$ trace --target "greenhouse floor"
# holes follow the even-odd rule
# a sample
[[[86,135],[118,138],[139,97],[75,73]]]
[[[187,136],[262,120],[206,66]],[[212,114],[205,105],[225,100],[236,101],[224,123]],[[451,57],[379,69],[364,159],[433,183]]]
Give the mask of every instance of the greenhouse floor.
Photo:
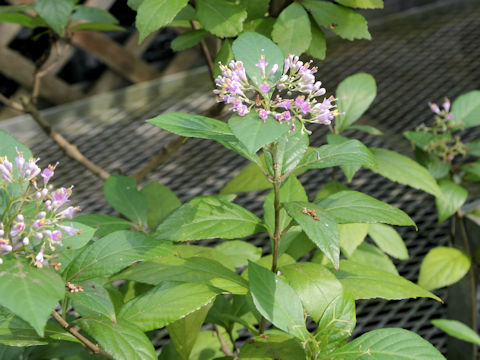
[[[441,101],[446,96],[452,99],[465,92],[480,87],[480,3],[460,1],[441,6],[431,6],[394,15],[370,23],[372,41],[347,41],[328,39],[327,59],[319,63],[318,78],[331,94],[342,79],[357,72],[371,73],[377,81],[378,96],[361,122],[372,125],[383,131],[384,136],[373,136],[351,131],[346,135],[360,139],[369,146],[389,148],[411,155],[409,144],[402,136],[404,132],[432,118],[427,103]],[[162,112],[177,111],[201,113],[215,102],[206,69],[197,69],[186,73],[46,110],[42,113],[87,156],[112,173],[132,174],[176,137],[143,121]],[[448,244],[448,224],[438,225],[433,197],[423,192],[390,182],[366,170],[361,170],[349,186],[355,190],[360,190],[406,211],[418,225],[418,232],[411,228],[398,228],[410,252],[410,260],[395,262],[400,274],[413,281],[417,280],[421,260],[431,247]],[[149,175],[146,182],[155,180],[171,188],[184,201],[198,194],[215,194],[246,165],[246,160],[211,141],[190,139],[154,172]],[[41,159],[42,166],[60,161],[55,182],[59,185],[75,185],[74,198],[85,213],[93,212],[112,213],[102,196],[102,182],[63,155],[57,145],[38,131],[35,124],[25,115],[0,123],[0,128],[8,131],[29,146]],[[379,300],[363,301],[358,303],[356,336],[370,330],[383,327],[402,327],[417,332],[442,351],[446,352],[446,336],[430,324],[430,320],[445,315],[447,306],[427,298],[388,302]],[[299,177],[311,197],[330,179],[330,172],[311,171]],[[239,195],[237,201],[258,215],[262,214],[265,191]],[[312,145],[319,146],[325,142],[326,128],[313,128]],[[479,128],[467,133],[468,140],[480,136]],[[441,291],[437,294],[445,299],[446,293]],[[266,239],[253,239],[259,243]]]

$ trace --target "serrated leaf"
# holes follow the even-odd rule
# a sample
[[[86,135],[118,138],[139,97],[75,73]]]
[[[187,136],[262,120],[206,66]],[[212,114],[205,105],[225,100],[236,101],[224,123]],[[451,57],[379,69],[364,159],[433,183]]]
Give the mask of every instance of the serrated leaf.
[[[337,116],[335,120],[336,129],[340,132],[342,132],[359,119],[369,107],[375,98],[377,91],[375,79],[370,74],[364,73],[357,73],[357,74],[350,76],[345,79],[338,85],[336,95],[337,99],[337,106],[341,115]]]
[[[428,342],[418,335],[408,330],[392,328],[385,328],[371,331],[363,335],[344,346],[331,353],[326,359],[335,359],[352,360],[365,357],[372,360],[407,360],[411,359],[420,360],[445,360],[441,353]]]
[[[208,33],[206,30],[201,29],[197,30],[191,30],[186,32],[179,35],[171,42],[171,46],[172,50],[176,52],[188,49],[198,44]]]
[[[83,291],[79,292],[67,293],[68,298],[73,302],[74,309],[84,317],[93,317],[98,316],[98,314],[102,315],[115,322],[116,321],[115,310],[109,294],[100,282],[89,281],[78,284],[83,287]]]
[[[222,72],[219,66],[219,62],[220,63],[224,65],[227,65],[234,59],[232,47],[232,41],[229,39],[225,39],[222,44],[222,45],[215,58],[214,63],[213,76],[215,80],[217,77],[222,75]]]
[[[464,94],[460,96],[453,102],[451,111],[453,114],[453,118],[452,120],[457,128],[465,127],[466,128],[475,126],[480,125],[480,90],[475,90]]]
[[[197,8],[197,16],[204,28],[213,34],[221,38],[230,37],[234,37],[243,30],[243,22],[247,17],[247,12],[243,7],[223,0],[197,0],[196,4]]]
[[[148,213],[146,199],[137,189],[137,183],[130,177],[118,175],[112,175],[105,181],[103,190],[106,199],[110,206],[137,224],[142,225],[146,224]]]
[[[173,112],[159,115],[146,121],[172,133],[182,136],[209,139],[220,141],[230,141],[235,140],[235,138],[227,124],[219,120],[193,114]]]
[[[260,70],[256,65],[260,59],[261,55],[265,54],[265,60],[269,63],[266,67],[266,74],[270,73],[275,63],[280,68],[266,81],[272,85],[279,79],[283,72],[284,57],[282,51],[278,46],[265,36],[252,32],[246,32],[242,34],[234,41],[232,46],[233,52],[237,61],[242,61],[246,72],[249,78],[258,86],[263,82],[262,76]]]
[[[437,135],[433,134],[423,131],[408,131],[404,133],[404,136],[418,147],[422,149],[423,150],[425,150],[428,145],[434,140],[444,138],[451,138],[451,135],[447,134],[439,134]]]
[[[146,335],[140,329],[128,322],[120,319],[114,323],[107,318],[99,317],[94,318],[83,318],[75,321],[85,332],[94,338],[101,348],[115,359],[122,360],[157,360],[154,347]]]
[[[372,126],[368,125],[353,125],[349,126],[349,129],[352,129],[360,131],[367,133],[371,135],[382,135],[383,133],[378,129]]]
[[[120,230],[125,230],[134,227],[132,223],[126,220],[116,217],[108,215],[102,214],[86,214],[75,217],[75,222],[87,225],[88,227],[96,229],[94,236],[99,237],[103,237],[113,232]]]
[[[300,55],[308,49],[311,39],[310,21],[306,10],[298,3],[294,2],[282,10],[277,19],[274,25],[273,30],[271,35],[273,40],[279,45],[285,55],[294,54]]]
[[[326,42],[325,35],[321,29],[317,25],[310,21],[311,25],[310,29],[311,33],[311,41],[309,46],[306,52],[306,54],[317,59],[322,60],[326,57]]]
[[[265,121],[261,119],[257,113],[253,110],[244,116],[234,115],[229,119],[228,124],[233,133],[247,149],[249,153],[254,154],[265,145],[270,144],[289,131],[291,127],[288,123],[281,123],[275,119],[270,115]]]
[[[406,247],[404,242],[396,230],[392,227],[387,225],[381,224],[370,224],[368,232],[369,235],[377,245],[381,249],[386,253],[393,257],[398,259],[405,260],[409,258],[408,251]]]
[[[58,35],[62,36],[66,25],[72,12],[74,8],[75,2],[74,0],[38,0],[34,2],[34,9]]]
[[[414,188],[419,189],[438,197],[443,197],[442,193],[435,180],[429,172],[423,167],[411,159],[393,151],[377,148],[370,148],[376,160],[376,165],[370,167],[370,170],[391,180]]]
[[[19,259],[6,260],[1,266],[0,271],[0,305],[6,308],[30,324],[42,338],[44,334],[44,329],[51,312],[59,300],[63,299],[65,291],[65,286],[63,281],[59,275],[53,271],[45,268],[39,269],[29,265]]]
[[[414,155],[417,162],[426,168],[431,175],[436,179],[441,179],[445,177],[449,174],[450,170],[450,164],[447,162],[442,161],[442,160],[433,154],[427,152],[423,150],[418,147],[414,147]]]
[[[318,192],[315,197],[314,201],[325,198],[335,193],[346,190],[350,190],[347,186],[340,182],[336,180],[331,180],[325,184]]]
[[[268,11],[269,7],[269,4],[270,0],[240,0],[240,4],[246,9],[248,15],[247,19],[251,19],[260,18],[266,15]]]
[[[140,193],[146,198],[148,212],[147,221],[150,229],[155,229],[161,222],[165,218],[176,209],[182,205],[182,204],[175,194],[167,187],[157,182],[152,182],[141,188]]]
[[[289,336],[288,335],[277,330],[270,330],[265,332],[265,336],[255,336],[252,341],[247,342],[241,349],[240,359],[245,360],[262,360],[277,359],[300,360],[304,360],[306,357],[305,351],[301,343],[296,339]]]
[[[320,25],[328,28],[342,38],[350,40],[359,39],[366,39],[370,40],[371,36],[368,30],[367,22],[363,16],[351,9],[325,1],[305,0],[301,2],[311,13],[316,22]]]
[[[383,0],[334,0],[338,3],[342,5],[354,8],[371,9],[383,9],[384,5]]]
[[[232,261],[235,267],[242,267],[248,265],[248,260],[255,262],[260,259],[262,251],[261,248],[255,246],[247,242],[236,240],[231,241],[226,241],[215,247],[215,250],[219,252]]]
[[[284,184],[280,188],[280,199],[285,202],[296,201],[301,201],[305,202],[309,200],[306,193],[302,185],[295,176],[290,176]],[[275,220],[274,197],[274,193],[272,190],[265,198],[263,206],[265,225],[269,228],[271,233],[273,233],[275,228]],[[279,230],[282,231],[288,226],[291,220],[284,208],[280,210],[279,222],[280,226]]]
[[[78,282],[91,279],[112,275],[127,266],[137,261],[146,261],[157,257],[169,255],[173,253],[171,246],[154,239],[146,234],[132,231],[118,231],[110,234],[85,248],[65,270],[64,277],[70,281]],[[111,261],[113,257],[116,261]]]
[[[432,324],[445,332],[449,335],[462,340],[479,345],[480,345],[480,336],[476,332],[466,325],[461,322],[455,320],[441,319],[435,319],[431,321]]]
[[[355,327],[356,323],[355,300],[351,294],[341,294],[332,300],[318,321],[318,327],[314,334],[315,338],[322,346],[321,358],[325,358],[325,356],[346,342],[351,335]]]
[[[288,213],[302,228],[306,234],[328,258],[333,263],[336,268],[338,268],[340,251],[339,236],[337,224],[332,216],[318,205],[306,202],[295,202],[282,203]]]
[[[267,320],[273,323],[276,327],[296,337],[301,340],[304,340],[309,336],[305,326],[302,304],[300,299],[292,288],[282,279],[267,269],[249,261],[248,270],[250,289],[256,308]]]
[[[136,27],[139,32],[139,44],[151,33],[169,24],[174,18],[187,4],[189,0],[144,0],[138,7],[136,21]]]
[[[352,255],[357,248],[364,240],[367,235],[369,228],[372,224],[358,223],[353,223],[349,224],[340,224],[338,225],[340,241],[340,246],[343,252],[347,257]]]
[[[460,209],[467,199],[468,195],[468,191],[463,187],[454,183],[454,182],[447,180],[442,180],[439,182],[439,186],[443,194],[443,198],[435,198],[435,202],[438,214],[438,223],[441,223],[455,213],[459,209]]]
[[[209,197],[198,197],[193,199],[176,210],[166,219],[160,224],[153,235],[156,239],[166,239],[174,241],[185,241],[217,238],[232,239],[236,239],[251,235],[264,230],[261,220],[252,213],[240,206],[217,197]]]
[[[329,305],[336,297],[342,294],[342,286],[338,279],[323,266],[319,264],[303,262],[282,267],[280,270],[285,277],[287,281],[294,290],[301,300],[305,309],[315,322],[318,322]]]
[[[78,249],[84,246],[92,239],[94,234],[96,230],[95,229],[81,223],[74,221],[71,222],[63,221],[61,226],[73,226],[77,231],[76,235],[70,236],[63,231],[62,241],[63,247],[71,249]]]
[[[353,294],[356,299],[382,298],[390,300],[397,300],[409,298],[426,297],[441,301],[437,296],[400,276],[386,272],[367,266],[343,259],[340,263],[340,270],[334,273],[341,282],[345,292]]]
[[[223,187],[220,193],[223,194],[227,194],[243,192],[247,192],[267,189],[273,186],[271,182],[269,182],[259,165],[255,163],[251,163],[245,167],[231,180]],[[263,160],[263,156],[261,156],[261,160]]]
[[[375,158],[367,147],[358,140],[349,140],[340,144],[324,145],[308,153],[299,163],[295,172],[297,174],[310,169],[320,169],[337,166],[350,165],[373,166],[375,163]]]
[[[410,226],[416,226],[412,219],[404,212],[392,206],[360,192],[354,191],[342,191],[315,202],[329,214],[334,217],[337,222],[341,224],[346,223],[385,223],[395,225]]]
[[[92,22],[110,24],[118,24],[118,21],[109,11],[96,7],[81,5],[77,5],[73,14],[70,20],[72,22],[80,20],[86,20]]]
[[[398,275],[398,272],[395,266],[388,256],[383,253],[380,249],[375,246],[365,242],[361,244],[357,247],[357,249],[347,258],[351,261],[378,269],[393,274]]]
[[[131,300],[124,305],[117,318],[126,320],[146,331],[157,329],[167,325],[195,311],[199,308],[211,302],[222,291],[205,284],[183,283],[179,284],[173,283],[163,283],[144,294]]]
[[[471,261],[467,254],[455,248],[443,247],[436,247],[428,252],[422,262],[418,281],[419,285],[429,290],[436,289],[453,284],[463,278],[469,270],[471,265]]]
[[[346,164],[344,165],[340,165],[340,169],[342,170],[346,177],[348,182],[351,182],[355,174],[361,167],[361,165],[357,164]],[[328,133],[327,138],[328,143],[334,145],[338,145],[348,143],[349,139],[340,135],[334,134],[329,134]]]
[[[163,282],[169,281],[193,283],[201,283],[213,286],[231,293],[238,294],[246,294],[248,290],[248,284],[242,277],[215,260],[199,256],[191,257],[187,259],[181,259],[175,256],[170,256],[158,260],[154,262],[144,262],[131,267],[116,276],[111,280],[132,280],[153,285],[159,285]]]

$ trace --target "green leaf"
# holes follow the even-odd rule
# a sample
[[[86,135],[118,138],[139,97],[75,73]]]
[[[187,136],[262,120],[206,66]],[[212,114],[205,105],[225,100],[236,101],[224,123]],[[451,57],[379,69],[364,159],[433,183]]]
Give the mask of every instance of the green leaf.
[[[375,159],[371,152],[364,144],[357,140],[349,140],[349,141],[333,145],[324,145],[308,153],[297,166],[296,174],[311,169],[320,169],[337,166],[350,165],[373,166],[375,163]]]
[[[168,325],[167,327],[171,341],[183,360],[188,360],[199,334],[202,325],[212,304],[203,307],[184,317]]]
[[[96,229],[94,236],[99,237],[103,237],[113,232],[120,230],[125,230],[130,228],[134,225],[132,223],[126,220],[116,217],[108,215],[102,214],[86,214],[75,217],[75,222],[79,223],[84,224],[92,228]]]
[[[360,169],[361,165],[357,164],[347,164],[345,165],[341,165],[340,167],[344,174],[347,179],[348,182],[351,182],[356,172]],[[349,139],[337,134],[328,134],[327,136],[327,140],[329,144],[336,145],[348,143]]]
[[[44,345],[49,343],[61,341],[78,342],[78,340],[72,335],[63,329],[57,322],[52,319],[49,320],[46,325],[43,337],[39,336],[35,330],[25,321],[2,308],[0,308],[0,343],[6,345],[19,347],[24,346]],[[4,358],[0,357],[3,360]],[[19,358],[14,359],[18,360]]]
[[[215,238],[232,239],[236,239],[248,236],[264,230],[261,220],[256,216],[247,210],[240,206],[217,197],[205,197],[196,197],[176,210],[166,219],[161,223],[153,235],[158,239],[166,239],[174,241],[183,241],[209,239]]]
[[[370,74],[364,73],[357,73],[357,74],[350,76],[345,79],[338,85],[336,95],[337,99],[337,106],[341,115],[336,117],[335,122],[336,129],[340,132],[342,132],[359,119],[369,107],[375,98],[377,93],[376,83],[374,78]]]
[[[429,290],[436,289],[454,284],[465,276],[469,270],[471,265],[471,261],[467,254],[455,248],[443,247],[436,247],[428,252],[422,262],[418,281],[419,285]]]
[[[268,38],[271,36],[276,19],[272,17],[263,17],[265,18],[260,18],[252,20],[246,20],[244,24],[244,32],[255,32]]]
[[[319,264],[306,262],[302,262],[282,267],[280,270],[289,284],[300,298],[305,309],[315,322],[318,322],[329,305],[336,297],[342,294],[342,286],[338,279],[323,266]]]
[[[38,269],[19,259],[6,260],[1,266],[0,281],[0,305],[8,309],[16,315],[29,323],[42,338],[46,324],[51,312],[59,300],[63,299],[65,291],[65,286],[63,281],[60,276],[50,269]]]
[[[245,32],[238,37],[233,43],[232,47],[236,60],[243,62],[245,70],[249,78],[258,86],[263,82],[262,76],[260,70],[256,65],[260,59],[261,55],[264,54],[267,62],[266,73],[269,74],[276,63],[279,67],[278,70],[266,81],[272,85],[279,79],[283,72],[284,57],[281,49],[268,38],[257,33],[249,32]]]
[[[67,292],[67,295],[73,303],[74,309],[84,317],[93,317],[98,316],[98,314],[102,315],[115,322],[116,321],[115,310],[109,294],[102,284],[94,281],[82,282],[83,291],[79,292],[72,292],[74,293]]]
[[[315,202],[330,215],[334,217],[337,222],[341,224],[346,223],[376,223],[380,222],[395,225],[410,226],[416,226],[412,219],[404,212],[392,206],[360,192],[354,191],[342,191]]]
[[[221,291],[205,284],[185,283],[178,284],[172,283],[165,283],[154,288],[143,295],[135,298],[125,304],[118,315],[118,318],[126,320],[139,327],[144,331],[154,330],[165,326],[191,313],[201,307],[211,302]]]
[[[138,9],[138,8],[144,0],[127,0],[127,5],[133,10],[137,11]]]
[[[228,125],[234,134],[246,148],[250,154],[254,154],[262,147],[273,142],[289,131],[291,126],[287,123],[281,123],[274,119],[271,115],[264,122],[254,110],[244,116],[233,115],[228,121]]]
[[[446,137],[450,138],[451,136],[447,134],[443,134],[437,135],[433,134],[423,131],[406,131],[408,132],[404,132],[404,136],[409,140],[415,145],[423,150],[426,150],[426,148],[430,143],[432,141],[441,138]]]
[[[32,17],[28,15],[23,13],[9,12],[1,12],[0,10],[0,22],[4,22],[17,24],[28,27],[35,27],[35,25]]]
[[[269,270],[250,261],[248,266],[249,274],[250,289],[256,309],[268,320],[280,329],[302,340],[307,339],[308,335],[305,325],[302,305],[300,299],[292,288],[282,279]]]
[[[146,224],[148,213],[146,199],[137,189],[137,183],[130,177],[118,175],[112,175],[104,182],[104,194],[106,199],[110,206],[137,224],[142,225]]]
[[[306,52],[306,54],[317,59],[322,60],[326,57],[326,42],[325,35],[321,29],[317,25],[310,21],[311,41],[309,47]]]
[[[383,133],[378,129],[372,126],[368,125],[353,125],[349,126],[349,129],[352,129],[360,131],[367,133],[371,135],[382,135]]]
[[[197,0],[196,2],[198,18],[206,30],[218,37],[222,38],[235,36],[243,30],[243,22],[247,17],[247,13],[242,6],[222,0]]]
[[[99,23],[112,24],[118,24],[118,20],[111,14],[106,10],[100,8],[89,6],[77,5],[73,14],[70,20],[72,22],[80,20],[87,20],[91,22]]]
[[[5,131],[0,129],[0,157],[7,156],[8,160],[14,164],[15,162],[15,158],[17,155],[16,148],[18,151],[23,153],[25,159],[33,158],[33,155],[29,148],[22,143],[18,141],[13,137]],[[14,165],[12,173],[16,175],[18,172]]]
[[[455,320],[441,319],[435,319],[431,321],[431,323],[445,332],[449,335],[462,340],[479,345],[480,345],[480,336],[476,332],[466,325],[461,322]]]
[[[248,290],[248,283],[240,276],[220,263],[214,260],[199,256],[191,257],[187,259],[181,259],[175,256],[170,256],[158,260],[154,262],[145,262],[131,267],[114,277],[113,280],[123,279],[146,283],[153,285],[158,285],[164,282],[169,281],[195,283],[202,283],[213,286],[231,293],[238,294],[246,294]]]
[[[225,39],[221,47],[216,56],[214,61],[213,78],[216,79],[217,77],[222,75],[221,68],[220,70],[219,63],[220,63],[224,65],[227,65],[234,59],[232,47],[232,41],[229,39]]]
[[[297,260],[304,256],[310,251],[316,248],[316,244],[311,241],[300,226],[293,226],[282,238],[280,243],[279,254],[286,253],[292,257]]]
[[[308,198],[304,188],[295,176],[290,176],[280,189],[280,199],[285,202],[296,201],[308,202]],[[274,192],[272,190],[265,198],[263,206],[265,224],[272,234],[275,228]],[[287,227],[291,221],[291,219],[288,215],[286,209],[280,209],[280,216],[279,220],[280,226],[279,230],[281,231]]]
[[[393,257],[398,259],[405,260],[409,258],[408,251],[401,237],[396,230],[392,227],[387,225],[381,224],[370,224],[368,232],[369,235],[381,250]]]
[[[480,90],[475,90],[464,94],[460,96],[453,102],[451,111],[453,114],[453,121],[457,128],[465,127],[466,128],[475,126],[480,125]]]
[[[462,166],[460,169],[466,173],[465,180],[474,182],[479,181],[480,181],[480,161],[478,160],[476,161],[471,163],[467,163]]]
[[[363,335],[344,346],[331,353],[326,359],[335,359],[352,360],[362,358],[367,358],[373,360],[445,360],[441,353],[428,342],[418,335],[408,330],[393,328],[386,328],[371,331]]]
[[[246,9],[248,15],[247,19],[252,19],[264,17],[267,13],[269,8],[269,4],[270,0],[240,0],[240,4]]]
[[[71,31],[123,31],[126,29],[118,25],[107,23],[92,22],[88,22],[86,23],[81,23],[73,26],[68,29]]]
[[[363,16],[351,9],[338,5],[324,1],[309,0],[305,0],[301,2],[311,13],[316,22],[320,25],[330,29],[339,36],[345,39],[351,40],[358,39],[371,39],[371,35],[368,31],[367,22]]]
[[[137,261],[146,261],[157,257],[169,255],[173,252],[170,246],[164,243],[158,241],[143,233],[131,231],[118,231],[108,235],[85,248],[65,270],[64,277],[70,281],[78,282],[91,279],[112,275],[127,266]]]
[[[384,5],[383,0],[334,0],[338,3],[342,5],[354,8],[371,9],[383,9]]]
[[[372,224],[358,223],[353,223],[349,224],[340,224],[338,225],[340,241],[340,246],[344,254],[348,257],[352,255],[357,248],[364,240],[367,235],[369,228]]]
[[[414,188],[419,189],[438,197],[443,197],[442,193],[435,180],[429,172],[423,167],[411,159],[403,155],[389,150],[377,148],[370,148],[376,159],[376,165],[369,168],[370,170],[391,180]]]
[[[441,301],[437,296],[400,276],[386,272],[367,266],[343,259],[340,263],[340,270],[334,273],[342,284],[344,291],[353,294],[356,299],[382,298],[390,300],[397,300],[409,298],[426,297]]]
[[[63,225],[69,226],[73,226],[74,228],[78,230],[77,234],[70,236],[62,231],[63,234],[62,239],[63,246],[70,249],[78,249],[86,245],[92,238],[95,232],[95,229],[81,223],[75,221],[75,222],[68,223],[64,220]]]
[[[443,198],[435,198],[435,203],[437,208],[438,216],[438,223],[441,223],[455,213],[459,209],[460,209],[467,199],[468,195],[468,191],[464,188],[462,186],[458,185],[451,181],[447,180],[442,180],[438,183],[443,194]]]
[[[62,36],[66,25],[72,12],[74,8],[75,2],[74,0],[36,0],[34,3],[34,9],[41,17],[58,35]]]
[[[322,345],[322,350],[320,358],[325,358],[326,355],[345,343],[350,337],[355,327],[356,321],[355,300],[351,294],[341,294],[332,300],[318,321],[318,327],[314,335],[318,343]]]
[[[189,137],[194,137],[208,139],[212,139],[218,141],[230,141],[235,140],[235,138],[227,124],[219,120],[197,115],[186,113],[167,113],[159,115],[146,121],[172,133],[182,136]]]
[[[480,139],[476,139],[476,140],[466,143],[465,142],[465,146],[467,147],[467,154],[475,156],[480,157]]]
[[[325,184],[318,192],[315,197],[315,201],[321,199],[325,198],[335,193],[346,190],[350,189],[342,183],[336,180],[331,180]]]
[[[115,359],[122,360],[156,360],[157,358],[153,345],[144,333],[138,328],[130,323],[121,319],[117,320],[115,323],[105,318],[97,317],[95,318],[84,318],[80,319],[75,322],[88,334],[94,338],[101,348]]]
[[[169,214],[182,205],[182,204],[175,194],[167,187],[157,182],[152,182],[141,188],[140,193],[146,198],[148,213],[147,222],[150,229],[156,229],[163,219],[167,217]]]
[[[305,351],[302,345],[299,341],[277,330],[270,330],[265,333],[265,336],[257,336],[251,339],[253,340],[248,342],[241,348],[240,359],[243,360],[263,360],[278,359],[299,360],[303,360],[306,358]]]
[[[336,268],[338,268],[340,251],[339,245],[339,236],[337,224],[332,216],[318,205],[306,202],[289,202],[283,204],[287,212],[302,228],[307,235],[328,258],[333,263]]]
[[[179,35],[171,42],[171,46],[172,50],[176,52],[188,49],[198,44],[208,33],[206,30],[199,29],[201,30],[191,30]]]
[[[220,193],[223,194],[229,194],[242,192],[246,192],[269,189],[273,186],[271,182],[269,182],[267,178],[259,166],[255,163],[251,163],[244,168],[231,180],[223,187]],[[263,155],[261,158],[263,159]]]
[[[366,266],[370,266],[379,270],[398,275],[398,272],[395,266],[388,256],[383,253],[380,249],[375,246],[365,242],[358,246],[356,250],[347,258],[350,260]]]
[[[307,11],[298,3],[294,2],[282,10],[276,21],[271,35],[273,40],[279,45],[285,55],[294,54],[300,55],[306,51],[309,47],[311,40],[310,20],[309,20]]]
[[[428,172],[436,179],[441,179],[445,177],[449,174],[450,170],[450,164],[447,162],[442,161],[442,160],[433,154],[427,152],[423,150],[418,147],[414,147],[414,155],[417,162],[423,166],[427,168]]]
[[[23,351],[23,349],[18,347],[12,346],[10,346],[0,345],[0,358],[4,360],[16,360],[21,359]]]
[[[136,20],[136,27],[139,32],[139,44],[151,33],[169,24],[175,17],[187,4],[189,0],[145,0],[138,6],[138,10]]]
[[[4,5],[0,6],[0,13],[9,12],[15,12],[28,11],[32,9],[32,4],[20,4],[18,5]]]
[[[244,241],[235,240],[231,241],[227,241],[220,244],[215,247],[215,250],[219,252],[232,261],[235,267],[242,267],[248,265],[248,260],[255,262],[259,260],[262,252],[261,248],[255,246],[251,244]]]

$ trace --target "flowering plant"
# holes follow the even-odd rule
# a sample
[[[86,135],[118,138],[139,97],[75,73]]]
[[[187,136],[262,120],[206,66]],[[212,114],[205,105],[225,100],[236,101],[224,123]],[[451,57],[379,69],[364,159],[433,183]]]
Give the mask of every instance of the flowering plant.
[[[79,341],[92,352],[114,359],[158,359],[190,359],[195,359],[206,353],[212,358],[243,359],[343,359],[399,357],[406,353],[417,359],[444,359],[433,346],[416,334],[402,329],[376,329],[348,342],[355,325],[355,300],[372,298],[398,299],[424,297],[440,300],[437,296],[400,276],[387,254],[402,259],[409,257],[403,241],[391,225],[415,226],[413,220],[401,210],[335,181],[328,182],[311,202],[298,176],[307,170],[340,167],[349,179],[363,166],[390,178],[433,192],[438,191],[432,177],[415,162],[398,154],[380,149],[370,149],[360,142],[339,135],[361,116],[375,96],[375,81],[365,73],[344,80],[337,90],[338,112],[332,98],[320,99],[326,92],[314,78],[315,68],[293,56],[284,57],[280,49],[264,36],[244,32],[232,45],[236,60],[222,67],[223,75],[218,78],[218,100],[228,103],[234,112],[227,123],[207,117],[182,113],[162,114],[148,121],[178,135],[214,140],[252,162],[217,195],[196,197],[182,204],[172,192],[158,183],[151,183],[139,190],[134,180],[124,176],[112,176],[104,183],[104,194],[111,206],[126,218],[122,219],[100,214],[88,214],[74,218],[71,227],[82,230],[82,241],[73,249],[56,250],[63,265],[57,270],[36,267],[21,261],[19,252],[8,254],[13,259],[4,262],[0,278],[0,328],[7,329],[0,339],[1,344],[31,346],[48,343],[50,353],[58,354],[55,341],[72,343],[68,348],[74,350]],[[263,219],[234,202],[236,193],[246,188],[271,189],[263,204]],[[325,145],[310,149],[308,135],[315,123],[329,125],[332,131]],[[19,303],[7,290],[14,288],[10,279],[20,275],[29,282],[20,289],[29,299],[35,292],[37,304]],[[414,179],[402,177],[389,165],[392,157],[399,163],[410,161],[419,175]],[[151,337],[166,327],[170,341],[156,352]],[[262,232],[271,240],[259,246],[239,239],[252,236],[258,241]],[[207,248],[192,242],[219,238],[216,246]],[[19,324],[28,331],[20,342],[12,324]],[[7,156],[14,172],[15,153]],[[363,241],[368,234],[378,246]],[[239,181],[248,173],[252,182]],[[51,315],[63,328],[51,324]],[[386,236],[395,246],[386,246]],[[372,128],[358,127],[371,132]]]

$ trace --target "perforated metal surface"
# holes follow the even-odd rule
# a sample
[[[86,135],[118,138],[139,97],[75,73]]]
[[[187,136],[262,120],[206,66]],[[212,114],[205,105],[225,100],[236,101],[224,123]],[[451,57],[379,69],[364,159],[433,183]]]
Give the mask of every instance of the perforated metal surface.
[[[371,26],[373,41],[329,41],[327,61],[320,62],[318,76],[331,94],[339,82],[347,76],[362,71],[374,75],[378,86],[378,97],[361,121],[380,128],[385,135],[379,138],[351,131],[346,134],[360,139],[369,146],[389,148],[409,154],[409,145],[401,133],[431,119],[427,101],[440,101],[445,96],[452,98],[480,86],[480,5],[477,1],[465,6],[455,2],[450,6],[432,8],[427,12],[410,12]],[[205,73],[197,72],[189,78],[172,81],[165,94],[161,88],[155,98],[135,97],[135,91],[128,93],[120,92],[102,102],[102,97],[92,101],[96,104],[90,111],[91,102],[87,100],[76,106],[52,110],[46,115],[52,120],[58,119],[58,127],[90,157],[111,172],[120,171],[131,174],[172,139],[171,135],[142,121],[163,111],[203,112],[214,100],[208,91],[212,87]],[[417,223],[419,231],[409,228],[398,228],[408,247],[411,259],[396,263],[400,274],[413,281],[417,280],[420,262],[430,248],[448,243],[448,225],[437,226],[434,202],[432,197],[422,192],[390,182],[366,170],[360,170],[350,185],[352,189],[359,190],[405,210]],[[146,181],[158,181],[170,187],[183,201],[196,195],[216,193],[246,165],[246,161],[211,141],[191,139],[156,171]],[[379,327],[401,327],[415,331],[445,352],[445,335],[430,325],[430,319],[444,316],[446,306],[429,299],[419,299],[390,302],[373,300],[358,302],[356,335]],[[111,212],[101,196],[102,183],[63,156],[56,145],[42,135],[24,131],[25,119],[14,119],[15,124],[7,124],[8,129],[24,141],[41,157],[43,166],[60,158],[57,180],[59,184],[75,184],[75,197],[85,212]],[[312,170],[300,178],[311,198],[330,177],[330,170],[321,172]],[[261,216],[263,199],[267,192],[240,194],[236,201]],[[324,144],[325,128],[317,127],[311,139],[313,146]],[[465,135],[470,139],[478,136],[480,131],[474,130]],[[267,242],[261,239],[254,239],[255,243]],[[123,104],[127,99],[129,104],[126,110]]]

